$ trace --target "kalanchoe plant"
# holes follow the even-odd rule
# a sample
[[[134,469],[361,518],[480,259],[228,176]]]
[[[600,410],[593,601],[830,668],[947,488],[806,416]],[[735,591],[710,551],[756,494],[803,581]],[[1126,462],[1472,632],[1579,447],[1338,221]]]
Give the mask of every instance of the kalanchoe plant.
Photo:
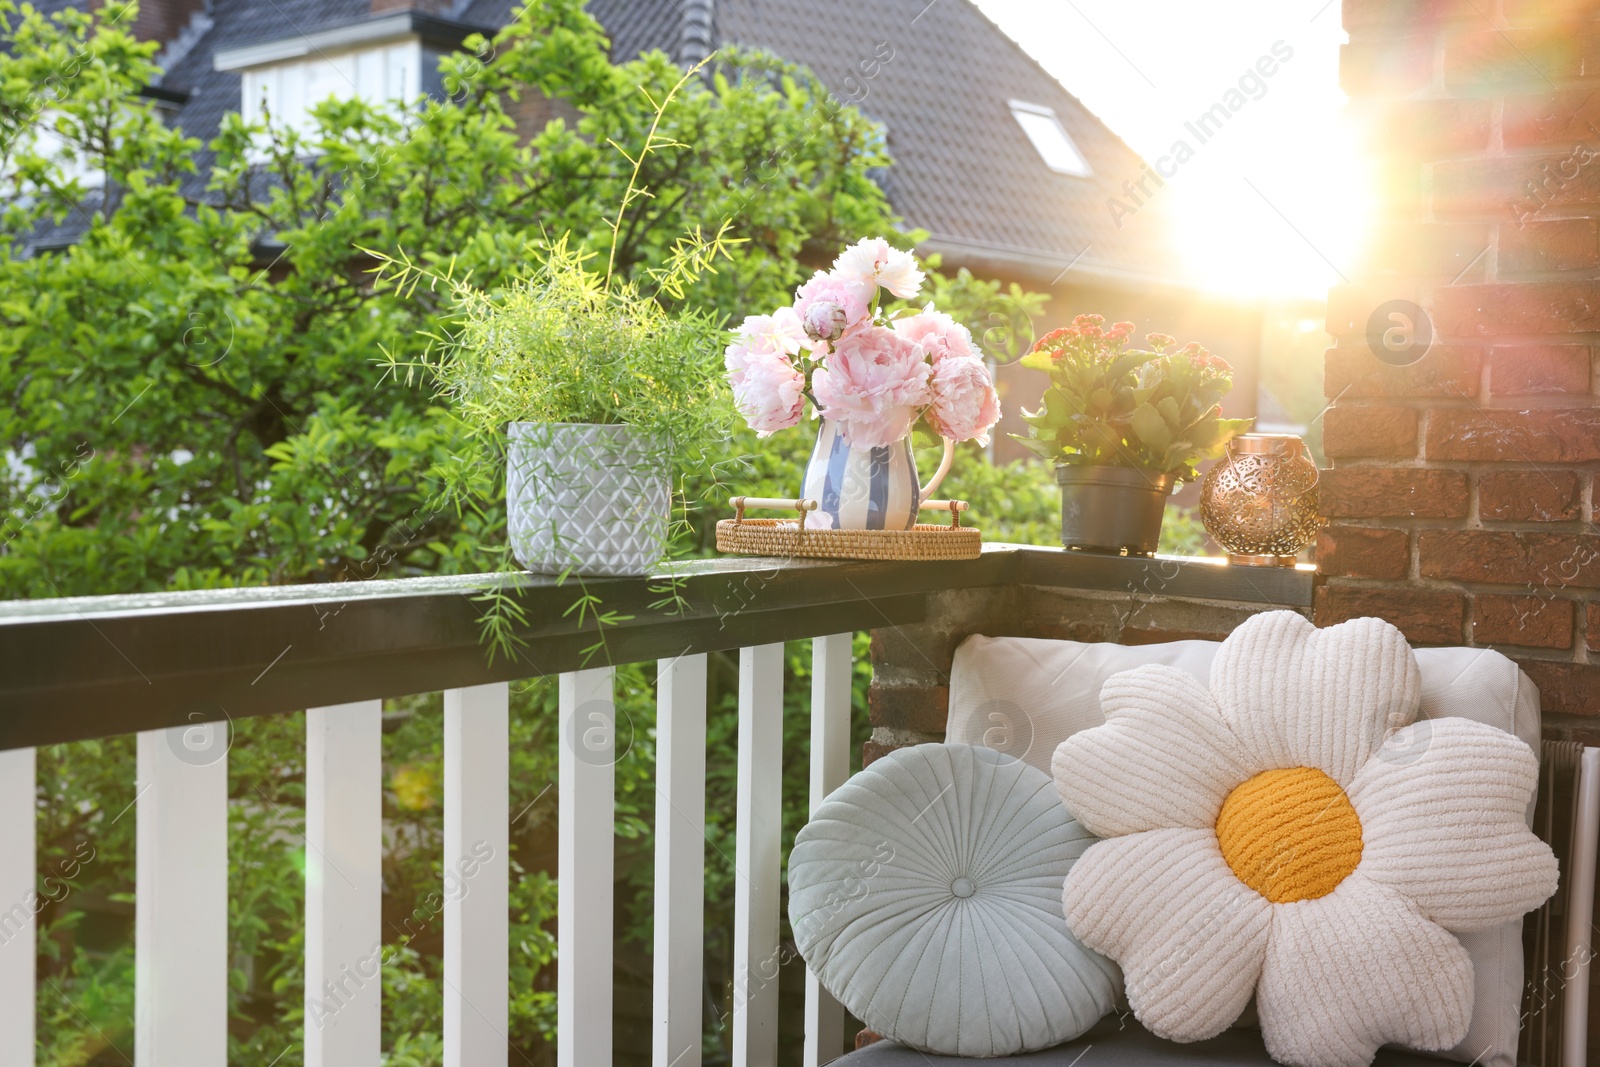
[[[1031,428],[1027,436],[1016,435],[1030,449],[1060,466],[1099,465],[1133,468],[1157,474],[1170,473],[1181,482],[1196,478],[1196,463],[1221,456],[1229,440],[1249,427],[1250,419],[1223,419],[1219,401],[1232,387],[1231,366],[1193,341],[1171,352],[1174,338],[1157,332],[1146,335],[1148,351],[1127,347],[1135,325],[1122,321],[1105,328],[1102,315],[1078,315],[1071,326],[1052,331],[1037,341],[1022,365],[1047,372],[1052,377],[1039,410],[1022,416]]]

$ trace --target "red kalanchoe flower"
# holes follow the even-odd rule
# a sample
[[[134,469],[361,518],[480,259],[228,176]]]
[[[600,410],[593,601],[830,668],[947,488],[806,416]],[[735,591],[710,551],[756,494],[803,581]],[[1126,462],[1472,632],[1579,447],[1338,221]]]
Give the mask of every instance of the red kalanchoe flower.
[[[1228,362],[1221,358],[1201,349],[1198,355],[1192,356],[1192,361],[1195,366],[1205,372],[1217,376],[1224,376],[1231,375],[1232,368]]]
[[[1031,348],[1030,352],[1037,352],[1058,349],[1063,344],[1076,336],[1076,332],[1068,328],[1059,328],[1049,332],[1038,339]]]
[[[1174,344],[1176,339],[1171,336],[1161,333],[1151,333],[1146,335],[1146,340],[1155,350],[1160,351]]]

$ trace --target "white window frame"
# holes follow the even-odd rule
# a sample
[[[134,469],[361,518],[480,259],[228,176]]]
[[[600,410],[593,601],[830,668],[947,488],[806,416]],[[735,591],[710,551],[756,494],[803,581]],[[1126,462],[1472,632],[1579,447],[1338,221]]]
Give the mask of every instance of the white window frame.
[[[328,98],[349,99],[358,98],[372,104],[387,104],[399,110],[421,95],[424,53],[420,38],[415,36],[362,48],[315,54],[241,69],[241,115],[247,123],[262,123],[264,99],[274,128],[294,130],[305,136],[312,133],[315,126],[310,110]],[[252,158],[258,162],[266,158],[265,144],[258,146]]]

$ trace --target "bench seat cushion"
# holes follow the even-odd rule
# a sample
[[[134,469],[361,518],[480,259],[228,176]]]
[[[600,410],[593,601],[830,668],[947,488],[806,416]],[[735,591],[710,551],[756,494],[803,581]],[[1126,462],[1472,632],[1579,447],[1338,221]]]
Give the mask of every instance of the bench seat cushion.
[[[986,745],[1048,770],[1055,750],[1065,738],[1105,722],[1100,706],[1101,689],[1108,677],[1152,662],[1177,667],[1206,684],[1220,642],[1193,640],[1135,646],[1042,639],[971,636],[957,650],[951,675],[948,741]],[[1413,650],[1421,675],[1421,720],[1460,716],[1514,733],[1538,753],[1540,740],[1538,691],[1512,660],[1491,649],[1423,648]],[[1467,1037],[1445,1056],[1481,1067],[1515,1067],[1523,983],[1522,920],[1495,927],[1458,934],[1474,965],[1475,1006]],[[1533,801],[1525,814],[1532,825]]]
[[[1181,1044],[1157,1038],[1141,1027],[1132,1016],[1109,1015],[1080,1037],[1052,1048],[998,1059],[932,1056],[888,1041],[878,1042],[833,1061],[834,1067],[972,1067],[979,1065],[1012,1064],[1038,1067],[1149,1067],[1277,1067],[1265,1051],[1260,1031],[1236,1027],[1210,1040]],[[1386,1048],[1378,1052],[1374,1067],[1440,1067],[1441,1060],[1405,1050]],[[1092,1047],[1092,1055],[1084,1055]]]

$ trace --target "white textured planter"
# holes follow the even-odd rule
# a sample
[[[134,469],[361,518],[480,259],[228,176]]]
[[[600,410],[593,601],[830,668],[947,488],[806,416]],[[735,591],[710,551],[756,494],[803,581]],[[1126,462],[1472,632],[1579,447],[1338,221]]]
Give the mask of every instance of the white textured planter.
[[[648,446],[632,428],[620,425],[515,422],[508,425],[507,486],[508,534],[514,555],[529,571],[557,574],[567,571],[588,576],[634,576],[647,574],[662,556],[669,517],[670,487],[658,451]]]

